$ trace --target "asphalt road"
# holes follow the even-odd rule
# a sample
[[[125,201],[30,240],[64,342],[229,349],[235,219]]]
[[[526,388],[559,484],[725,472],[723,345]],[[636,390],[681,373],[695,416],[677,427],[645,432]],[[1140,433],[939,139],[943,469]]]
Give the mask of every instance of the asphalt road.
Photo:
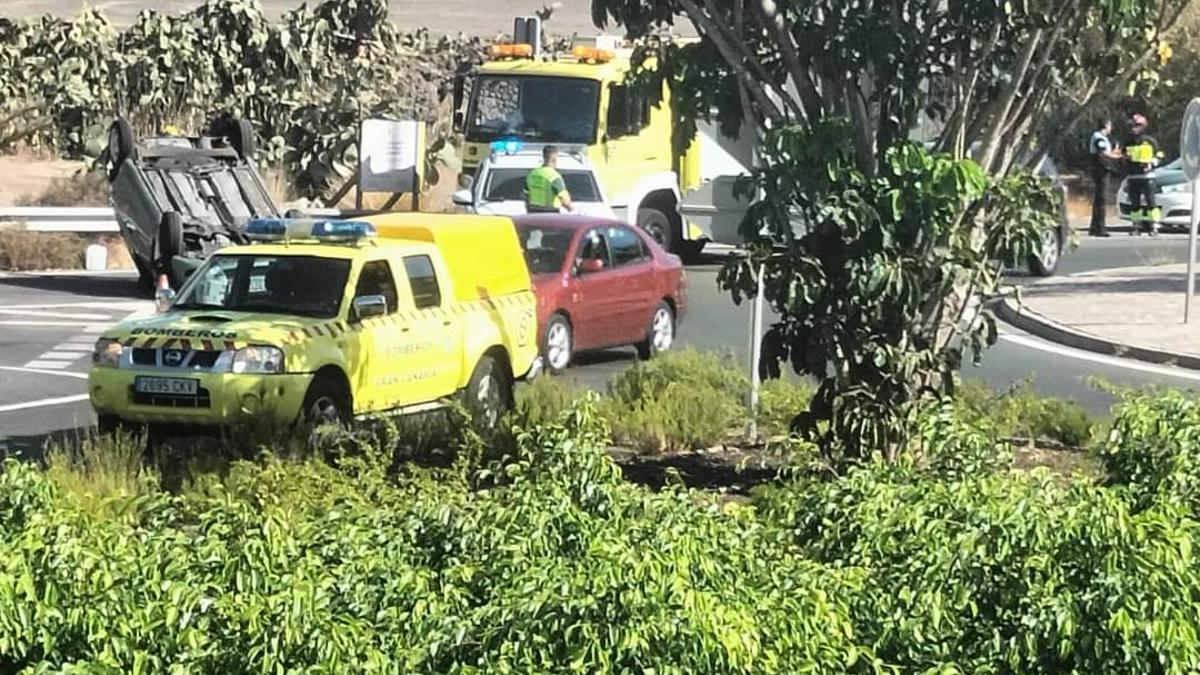
[[[72,434],[95,423],[86,400],[85,379],[91,341],[102,328],[137,312],[150,312],[152,304],[135,296],[132,275],[127,273],[0,275],[0,445],[11,452],[36,450],[51,433]],[[1000,343],[984,354],[982,365],[965,367],[964,377],[983,381],[998,390],[1028,379],[1040,393],[1075,399],[1097,414],[1105,414],[1113,400],[1088,382],[1094,378],[1125,387],[1159,386],[1200,389],[1200,372],[1151,365],[1067,349],[1002,325]],[[706,264],[689,267],[690,308],[679,334],[678,345],[725,352],[749,365],[750,305],[735,306],[715,285],[721,259],[713,255]],[[1087,240],[1062,263],[1062,274],[1098,269],[1186,261],[1187,241],[1182,235],[1165,235],[1155,239],[1118,236],[1105,240]],[[566,375],[584,386],[602,390],[611,378],[636,361],[633,349],[618,349],[584,356]],[[1012,283],[1025,283],[1029,280],[1014,275]]]

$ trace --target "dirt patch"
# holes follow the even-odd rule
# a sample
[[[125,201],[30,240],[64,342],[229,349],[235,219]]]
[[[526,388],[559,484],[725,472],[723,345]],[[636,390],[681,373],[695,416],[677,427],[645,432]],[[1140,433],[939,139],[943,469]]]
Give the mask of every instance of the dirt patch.
[[[43,195],[54,180],[68,180],[79,171],[86,168],[82,161],[61,160],[23,154],[16,155],[0,156],[0,176],[5,177],[0,183],[0,206],[14,206],[23,198],[27,198],[31,195]]]

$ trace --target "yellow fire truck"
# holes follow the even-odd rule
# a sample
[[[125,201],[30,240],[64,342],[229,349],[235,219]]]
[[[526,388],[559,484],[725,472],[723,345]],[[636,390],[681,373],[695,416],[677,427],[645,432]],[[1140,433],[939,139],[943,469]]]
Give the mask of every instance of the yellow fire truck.
[[[699,124],[697,137],[685,153],[676,154],[672,146],[673,117],[668,96],[656,102],[626,81],[632,70],[631,53],[614,37],[577,38],[569,54],[543,54],[537,39],[492,46],[489,60],[462,79],[456,89],[455,125],[464,135],[462,184],[469,187],[481,162],[492,153],[510,152],[522,144],[551,144],[582,149],[605,185],[606,199],[617,217],[642,227],[667,248],[686,257],[698,254],[706,241],[739,244],[737,229],[747,204],[734,195],[733,183],[754,161],[754,133],[742,133],[737,140],[723,137],[713,125]]]

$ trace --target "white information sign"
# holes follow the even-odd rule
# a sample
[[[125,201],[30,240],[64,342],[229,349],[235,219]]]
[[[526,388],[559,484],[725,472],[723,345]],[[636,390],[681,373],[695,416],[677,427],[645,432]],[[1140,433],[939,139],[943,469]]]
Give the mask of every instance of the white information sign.
[[[361,123],[359,145],[360,169],[360,191],[365,192],[412,192],[417,181],[421,156],[421,124],[415,121],[398,121],[379,119],[368,119]]]

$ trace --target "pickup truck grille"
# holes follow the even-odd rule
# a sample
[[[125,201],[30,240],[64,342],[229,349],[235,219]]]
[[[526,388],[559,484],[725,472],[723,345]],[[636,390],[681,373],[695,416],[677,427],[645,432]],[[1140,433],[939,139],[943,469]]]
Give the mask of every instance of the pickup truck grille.
[[[153,348],[135,348],[132,352],[132,365],[140,367],[146,367],[176,370],[201,371],[210,371],[216,363],[222,352],[213,350],[170,349]]]
[[[179,408],[206,409],[211,407],[211,394],[207,389],[199,388],[196,396],[149,393],[141,393],[131,390],[132,402],[137,405],[160,407]]]

